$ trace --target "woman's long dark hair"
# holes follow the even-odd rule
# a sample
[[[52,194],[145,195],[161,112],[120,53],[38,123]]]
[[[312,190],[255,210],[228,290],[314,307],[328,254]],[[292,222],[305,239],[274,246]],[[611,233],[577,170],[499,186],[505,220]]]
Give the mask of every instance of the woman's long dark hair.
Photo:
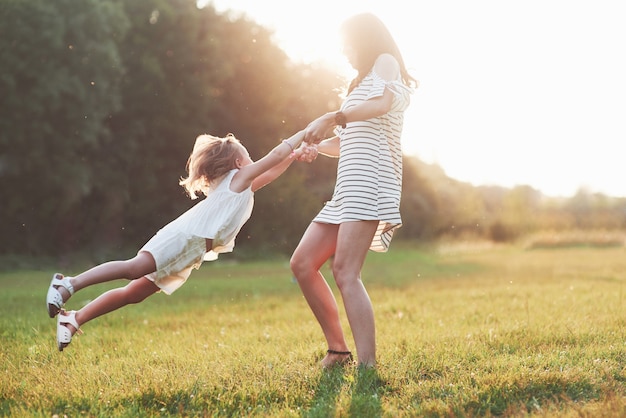
[[[404,61],[397,45],[390,32],[381,20],[376,16],[370,13],[356,14],[342,23],[341,32],[345,45],[352,47],[355,51],[357,55],[357,62],[354,64],[358,74],[351,82],[348,89],[348,93],[353,90],[370,71],[374,65],[375,61],[381,54],[386,53],[391,54],[398,62],[400,66],[401,76],[403,83],[407,85],[416,87],[418,84],[417,80],[410,75],[406,69]]]

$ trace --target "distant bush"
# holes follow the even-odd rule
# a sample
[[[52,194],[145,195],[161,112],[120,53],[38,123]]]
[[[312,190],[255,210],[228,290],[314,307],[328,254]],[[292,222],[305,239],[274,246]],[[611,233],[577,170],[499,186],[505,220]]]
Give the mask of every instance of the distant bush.
[[[592,230],[572,230],[568,231],[549,231],[536,233],[529,236],[526,240],[524,247],[528,249],[549,248],[584,247],[620,247],[626,245],[626,232],[622,231]]]

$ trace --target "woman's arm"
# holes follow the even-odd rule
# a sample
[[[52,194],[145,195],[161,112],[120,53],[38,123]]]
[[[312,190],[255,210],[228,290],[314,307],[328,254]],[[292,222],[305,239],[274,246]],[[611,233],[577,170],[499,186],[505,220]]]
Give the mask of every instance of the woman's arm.
[[[317,145],[317,152],[326,156],[335,158],[339,157],[340,151],[340,143],[338,135],[333,137],[329,138],[322,141]]]
[[[345,122],[350,122],[366,120],[386,114],[391,109],[393,102],[394,94],[386,87],[382,96],[376,97],[365,101],[355,106],[349,108],[342,111],[345,117]],[[329,130],[336,125],[335,118],[337,112],[328,112],[310,123],[306,128],[305,141],[309,143],[316,143],[321,141]],[[389,54],[382,54],[377,60],[373,69],[380,77],[387,81],[395,80],[399,77],[400,69],[399,65],[395,58]]]

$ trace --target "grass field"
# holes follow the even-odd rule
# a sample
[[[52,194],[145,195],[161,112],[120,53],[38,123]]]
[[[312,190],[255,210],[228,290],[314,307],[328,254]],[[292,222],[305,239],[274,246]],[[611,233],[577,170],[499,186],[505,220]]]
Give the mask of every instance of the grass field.
[[[317,366],[326,348],[318,326],[290,275],[287,260],[239,263],[227,258],[203,265],[174,296],[159,294],[138,305],[130,306],[84,325],[83,332],[61,354],[55,346],[55,321],[46,317],[45,296],[52,271],[0,272],[0,373],[0,415],[18,417],[144,417],[177,416],[367,417],[584,416],[626,416],[626,315],[624,292],[626,277],[626,251],[625,247],[525,249],[509,246],[450,245],[432,250],[397,242],[387,254],[370,254],[363,275],[375,308],[379,367],[374,373],[351,367],[323,371]],[[84,289],[68,301],[68,309],[76,309],[105,290],[125,282]]]

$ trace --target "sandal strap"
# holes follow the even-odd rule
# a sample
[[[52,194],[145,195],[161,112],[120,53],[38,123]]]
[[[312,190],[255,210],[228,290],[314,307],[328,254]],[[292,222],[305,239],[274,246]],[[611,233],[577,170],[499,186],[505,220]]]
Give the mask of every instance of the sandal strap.
[[[59,318],[60,316],[59,323],[63,325],[68,324],[72,325],[76,330],[76,334],[80,335],[82,332],[75,318],[76,311],[67,311],[60,313]]]
[[[52,281],[52,286],[60,286],[64,287],[69,293],[71,297],[74,293],[74,289],[69,277],[65,277],[61,274],[57,272],[54,276],[53,283]],[[61,277],[60,279],[57,277]]]
[[[328,349],[327,352],[328,354],[343,355],[350,355],[352,354],[351,351],[339,351]]]

